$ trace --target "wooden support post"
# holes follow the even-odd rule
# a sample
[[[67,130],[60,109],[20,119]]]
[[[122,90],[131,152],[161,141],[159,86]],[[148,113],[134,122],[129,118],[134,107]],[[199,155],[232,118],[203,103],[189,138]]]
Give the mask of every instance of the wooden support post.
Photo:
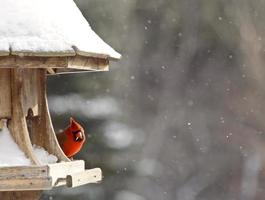
[[[29,82],[25,76],[26,72],[28,76],[33,75],[29,73],[28,69],[11,69],[11,97],[12,113],[10,122],[9,126],[11,134],[18,145],[21,149],[31,161],[35,164],[40,164],[37,158],[33,153],[33,150],[28,131],[27,126],[26,119],[28,107],[36,107],[34,100],[29,100],[34,94],[30,91],[31,85],[30,80]],[[30,78],[32,77],[27,77]]]
[[[10,71],[12,70],[4,68],[2,69],[0,69],[0,93],[1,91],[0,98],[0,118],[10,118],[11,116],[11,93],[10,80],[11,76]]]
[[[60,147],[55,134],[49,112],[46,91],[46,70],[44,69],[37,69],[38,71],[38,80],[35,84],[39,85],[38,86],[38,91],[41,91],[37,94],[38,96],[38,101],[39,115],[37,116],[29,117],[28,120],[31,121],[31,131],[30,129],[31,135],[31,139],[32,143],[45,148],[50,154],[53,154],[57,156],[60,161],[70,161],[65,155]]]

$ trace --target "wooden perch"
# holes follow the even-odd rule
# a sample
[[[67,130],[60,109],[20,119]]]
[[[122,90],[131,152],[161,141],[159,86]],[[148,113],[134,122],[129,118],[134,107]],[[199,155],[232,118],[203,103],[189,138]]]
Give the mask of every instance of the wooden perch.
[[[96,169],[86,170],[82,172],[76,173],[69,175],[68,174],[66,178],[67,186],[70,187],[75,187],[90,183],[97,183],[101,181],[102,179],[102,172],[100,168],[94,168]]]

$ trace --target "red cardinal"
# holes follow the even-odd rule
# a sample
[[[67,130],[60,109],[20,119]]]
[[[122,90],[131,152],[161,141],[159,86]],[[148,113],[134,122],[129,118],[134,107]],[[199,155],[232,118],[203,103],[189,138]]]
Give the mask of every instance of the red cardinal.
[[[57,138],[62,149],[67,157],[70,158],[72,157],[80,151],[86,139],[85,135],[84,130],[80,124],[76,122],[73,118],[70,118],[70,125],[62,132],[58,134],[57,133]]]

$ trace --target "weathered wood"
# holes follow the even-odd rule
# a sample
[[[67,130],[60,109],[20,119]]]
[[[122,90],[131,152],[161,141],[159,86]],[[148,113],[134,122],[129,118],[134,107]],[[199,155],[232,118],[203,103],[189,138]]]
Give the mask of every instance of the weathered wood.
[[[85,165],[83,160],[79,160],[77,161],[65,162],[53,164],[48,165],[49,171],[49,176],[52,177],[52,185],[55,187],[59,186],[67,184],[66,183],[66,176],[70,174],[75,173],[81,172],[85,170]],[[62,180],[64,181],[59,181]]]
[[[4,57],[0,57],[0,68],[64,68],[68,66],[67,61],[67,57],[29,57],[9,56],[2,56]]]
[[[48,177],[48,166],[13,166],[11,167],[1,167],[0,170],[0,180],[6,178],[18,178],[33,177]],[[1,181],[0,183],[1,185]]]
[[[10,118],[11,116],[11,94],[10,77],[10,69],[0,69],[0,118]]]
[[[17,144],[30,160],[36,165],[41,165],[35,154],[34,156],[32,144],[35,144],[44,147],[48,152],[57,156],[60,161],[67,161],[60,163],[53,164],[46,166],[10,167],[0,168],[0,191],[22,191],[30,190],[30,193],[22,192],[0,192],[0,199],[10,199],[37,200],[42,190],[47,190],[59,186],[66,185],[73,187],[89,183],[99,182],[102,178],[101,169],[85,170],[84,161],[70,161],[65,155],[59,145],[53,127],[49,112],[46,91],[46,84],[47,68],[50,73],[59,68],[55,68],[55,60],[47,60],[44,58],[33,58],[32,68],[27,69],[29,60],[22,58],[11,56],[11,60],[0,59],[0,65],[8,60],[12,69],[0,68],[0,91],[4,93],[5,99],[2,105],[0,96],[0,107],[8,104],[7,99],[9,99],[9,107],[5,113],[0,111],[0,116],[6,118],[10,118],[9,128],[12,136]],[[66,70],[92,70],[96,71],[100,70],[104,70],[108,68],[108,60],[93,58],[85,58],[77,56],[78,57],[68,59],[64,62]],[[44,62],[38,66],[34,68],[35,63],[37,66],[39,62]],[[5,82],[10,86],[4,88]],[[60,64],[56,67],[62,67]]]
[[[12,99],[12,116],[10,126],[12,135],[18,145],[35,164],[40,164],[36,157],[33,153],[32,144],[35,144],[44,147],[48,152],[57,156],[60,161],[69,161],[69,159],[65,156],[58,143],[51,121],[47,103],[46,92],[46,69],[27,69],[19,68],[17,69],[12,69],[11,77]],[[29,138],[29,131],[31,136]],[[25,122],[27,117],[27,123]]]
[[[39,73],[38,69],[22,69],[20,74],[18,74],[22,80],[22,98],[21,98],[24,116],[26,116],[28,113],[29,109],[31,109],[33,115],[36,116],[40,113],[38,113],[39,109],[38,105],[39,97],[39,93],[41,93],[40,89],[41,87],[39,81]]]
[[[83,160],[76,160],[78,161],[64,162],[58,163],[41,166],[26,166],[8,167],[4,167],[0,168],[0,198],[4,195],[11,196],[16,194],[14,193],[1,193],[4,191],[29,191],[35,191],[48,190],[54,187],[62,186],[75,187],[90,183],[97,183],[102,180],[102,174],[101,169],[97,168],[88,170],[85,170],[85,165]],[[22,198],[23,200],[27,200],[26,198]]]
[[[109,59],[90,57],[86,57],[78,55],[74,56],[64,57],[35,57],[27,56],[23,57],[15,56],[0,56],[0,68],[46,68],[49,74],[62,73],[67,73],[87,71],[108,71],[109,69]]]
[[[32,94],[24,92],[27,91],[22,89],[26,87],[23,78],[26,78],[23,76],[24,70],[25,69],[12,69],[11,72],[11,85],[12,113],[12,117],[9,124],[10,131],[15,141],[21,149],[31,161],[35,164],[40,164],[37,158],[33,153],[33,150],[28,131],[27,127],[26,118],[27,113],[24,112],[29,108],[25,109],[25,105],[23,105],[26,100],[25,97],[30,98]],[[30,82],[27,84],[31,84]]]
[[[97,183],[101,181],[102,179],[102,172],[100,168],[96,168],[94,169],[86,170],[78,173],[74,173],[69,175],[68,174],[66,178],[67,186],[70,187],[75,187],[90,183]]]
[[[54,155],[57,156],[60,161],[70,161],[65,155],[60,147],[60,146],[57,140],[56,135],[53,128],[52,123],[49,112],[46,94],[46,70],[44,69],[36,69],[38,73],[38,77],[36,81],[31,83],[33,84],[37,84],[39,85],[38,89],[40,92],[36,95],[38,95],[39,115],[35,117],[30,118],[28,116],[28,120],[31,125],[30,130],[30,132],[32,144],[36,144],[36,145],[44,147],[49,153]]]
[[[35,190],[44,190],[59,186],[66,185],[70,187],[74,187],[85,184],[90,183],[95,183],[101,181],[102,177],[102,171],[98,168],[87,170],[85,172],[85,164],[83,160],[76,160],[76,161],[56,163],[43,166],[27,166],[5,167],[0,167],[0,191],[12,191]]]
[[[0,179],[1,182],[0,187],[0,191],[26,191],[31,190],[29,191],[36,190],[48,190],[52,189],[52,181],[51,177],[28,177],[24,178],[12,178]]]
[[[0,191],[16,191],[37,190],[47,190],[52,188],[52,184],[51,177],[49,177],[48,172],[48,167],[46,166],[19,166],[15,167],[4,167],[0,168]]]
[[[77,55],[78,56],[72,57],[68,57],[68,67],[66,68],[72,69],[89,70],[101,70],[106,68],[109,64],[108,60],[106,59],[90,57],[85,57]]]
[[[3,200],[38,200],[40,198],[42,191],[22,191],[24,192],[20,191],[22,192],[0,192],[0,199]]]
[[[93,72],[108,71],[109,69],[109,61],[106,59],[89,57],[85,57],[77,55],[78,56],[72,57],[68,57],[68,64],[67,68],[58,68],[54,69],[56,75],[57,74],[72,73]]]

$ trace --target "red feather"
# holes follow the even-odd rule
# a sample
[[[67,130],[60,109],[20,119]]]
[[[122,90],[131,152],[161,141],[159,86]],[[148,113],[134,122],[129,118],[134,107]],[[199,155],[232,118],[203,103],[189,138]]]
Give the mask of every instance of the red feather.
[[[86,139],[83,127],[72,118],[70,118],[70,124],[62,133],[58,134],[57,133],[57,138],[62,149],[67,157],[71,158],[72,157],[80,151]]]

